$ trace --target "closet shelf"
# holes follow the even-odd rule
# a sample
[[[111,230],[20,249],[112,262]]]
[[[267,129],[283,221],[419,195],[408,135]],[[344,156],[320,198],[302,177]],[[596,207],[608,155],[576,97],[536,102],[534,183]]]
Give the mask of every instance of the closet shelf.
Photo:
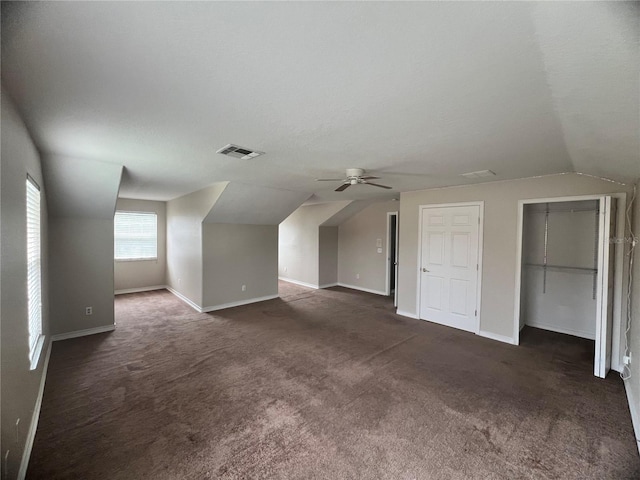
[[[577,267],[568,266],[554,265],[548,265],[540,264],[526,263],[525,266],[551,269],[564,270],[572,270],[581,272],[592,273],[597,273],[597,269],[593,268]]]

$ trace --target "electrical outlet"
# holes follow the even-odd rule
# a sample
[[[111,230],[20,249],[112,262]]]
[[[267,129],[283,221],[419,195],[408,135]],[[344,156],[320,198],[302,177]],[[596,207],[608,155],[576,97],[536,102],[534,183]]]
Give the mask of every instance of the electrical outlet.
[[[631,363],[631,353],[629,353],[628,357],[627,355],[623,356],[623,364],[627,366],[629,366]]]
[[[85,315],[92,315],[93,311],[91,306],[87,306],[85,309]]]
[[[246,285],[242,285],[242,290],[243,292],[246,291]]]
[[[360,275],[358,272],[356,275],[356,279],[360,279]]]

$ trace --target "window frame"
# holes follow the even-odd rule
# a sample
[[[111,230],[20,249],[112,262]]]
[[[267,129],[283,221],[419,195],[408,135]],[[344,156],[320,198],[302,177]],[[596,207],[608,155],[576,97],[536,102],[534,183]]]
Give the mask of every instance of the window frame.
[[[157,261],[158,261],[158,241],[159,237],[158,226],[158,214],[154,211],[143,211],[121,210],[116,210],[114,214],[114,261],[117,262]],[[119,214],[125,214],[138,215],[153,216],[155,220],[155,255],[144,257],[144,256],[120,258],[117,257],[117,241],[118,239],[116,229],[116,218]]]
[[[43,349],[45,336],[43,330],[42,285],[42,224],[41,191],[40,186],[28,173],[25,185],[25,218],[26,224],[25,229],[26,251],[26,278],[27,282],[26,291],[27,306],[28,356],[30,364],[30,370],[36,369]],[[33,242],[37,242],[36,249],[29,245]],[[32,212],[35,207],[36,213]]]

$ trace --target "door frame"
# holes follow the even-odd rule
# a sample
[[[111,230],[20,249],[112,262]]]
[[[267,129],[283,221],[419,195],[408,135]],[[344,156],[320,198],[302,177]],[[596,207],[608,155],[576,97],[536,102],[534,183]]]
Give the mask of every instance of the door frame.
[[[396,255],[394,260],[395,276],[395,285],[394,306],[397,306],[398,282],[398,267],[397,263],[398,259],[399,233],[399,224],[398,222],[399,218],[398,211],[393,212],[387,212],[386,237],[386,257],[387,259],[385,273],[386,271],[385,282],[385,292],[388,297],[391,293],[390,288],[390,276],[391,270],[390,265],[391,261],[390,257],[391,253],[391,216],[396,216],[396,228],[395,232],[396,242]]]
[[[515,279],[515,290],[513,336],[513,345],[519,345],[520,337],[521,278],[522,272],[522,255],[524,206],[528,204],[566,202],[570,201],[599,200],[607,196],[615,198],[617,202],[615,236],[617,238],[624,238],[625,232],[626,193],[609,193],[560,197],[551,197],[519,200],[517,210],[516,270]],[[611,369],[620,372],[622,366],[620,360],[622,304],[623,275],[624,267],[624,244],[616,243],[614,256],[615,260],[613,265],[614,271],[614,278],[611,361]]]
[[[417,318],[420,319],[421,305],[421,287],[422,277],[421,273],[422,263],[422,244],[423,224],[422,220],[424,210],[432,208],[443,208],[456,207],[479,206],[478,245],[478,264],[477,277],[476,300],[476,307],[478,314],[476,318],[475,334],[480,334],[481,317],[482,313],[481,306],[482,276],[483,268],[483,243],[484,237],[483,233],[484,225],[484,201],[475,201],[473,202],[466,202],[419,205],[418,251],[417,285],[416,296],[416,310]]]

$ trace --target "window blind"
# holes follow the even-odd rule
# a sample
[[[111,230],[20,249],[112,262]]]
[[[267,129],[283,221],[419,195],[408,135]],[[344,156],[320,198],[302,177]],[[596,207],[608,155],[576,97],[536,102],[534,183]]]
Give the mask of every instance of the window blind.
[[[114,218],[114,251],[116,260],[132,260],[157,259],[157,214],[150,212],[131,212],[117,211]]]
[[[41,290],[41,225],[40,202],[40,190],[36,183],[28,176],[26,183],[26,212],[27,234],[27,287],[28,305],[29,357],[32,361],[36,353],[38,342],[42,334],[42,313]]]

